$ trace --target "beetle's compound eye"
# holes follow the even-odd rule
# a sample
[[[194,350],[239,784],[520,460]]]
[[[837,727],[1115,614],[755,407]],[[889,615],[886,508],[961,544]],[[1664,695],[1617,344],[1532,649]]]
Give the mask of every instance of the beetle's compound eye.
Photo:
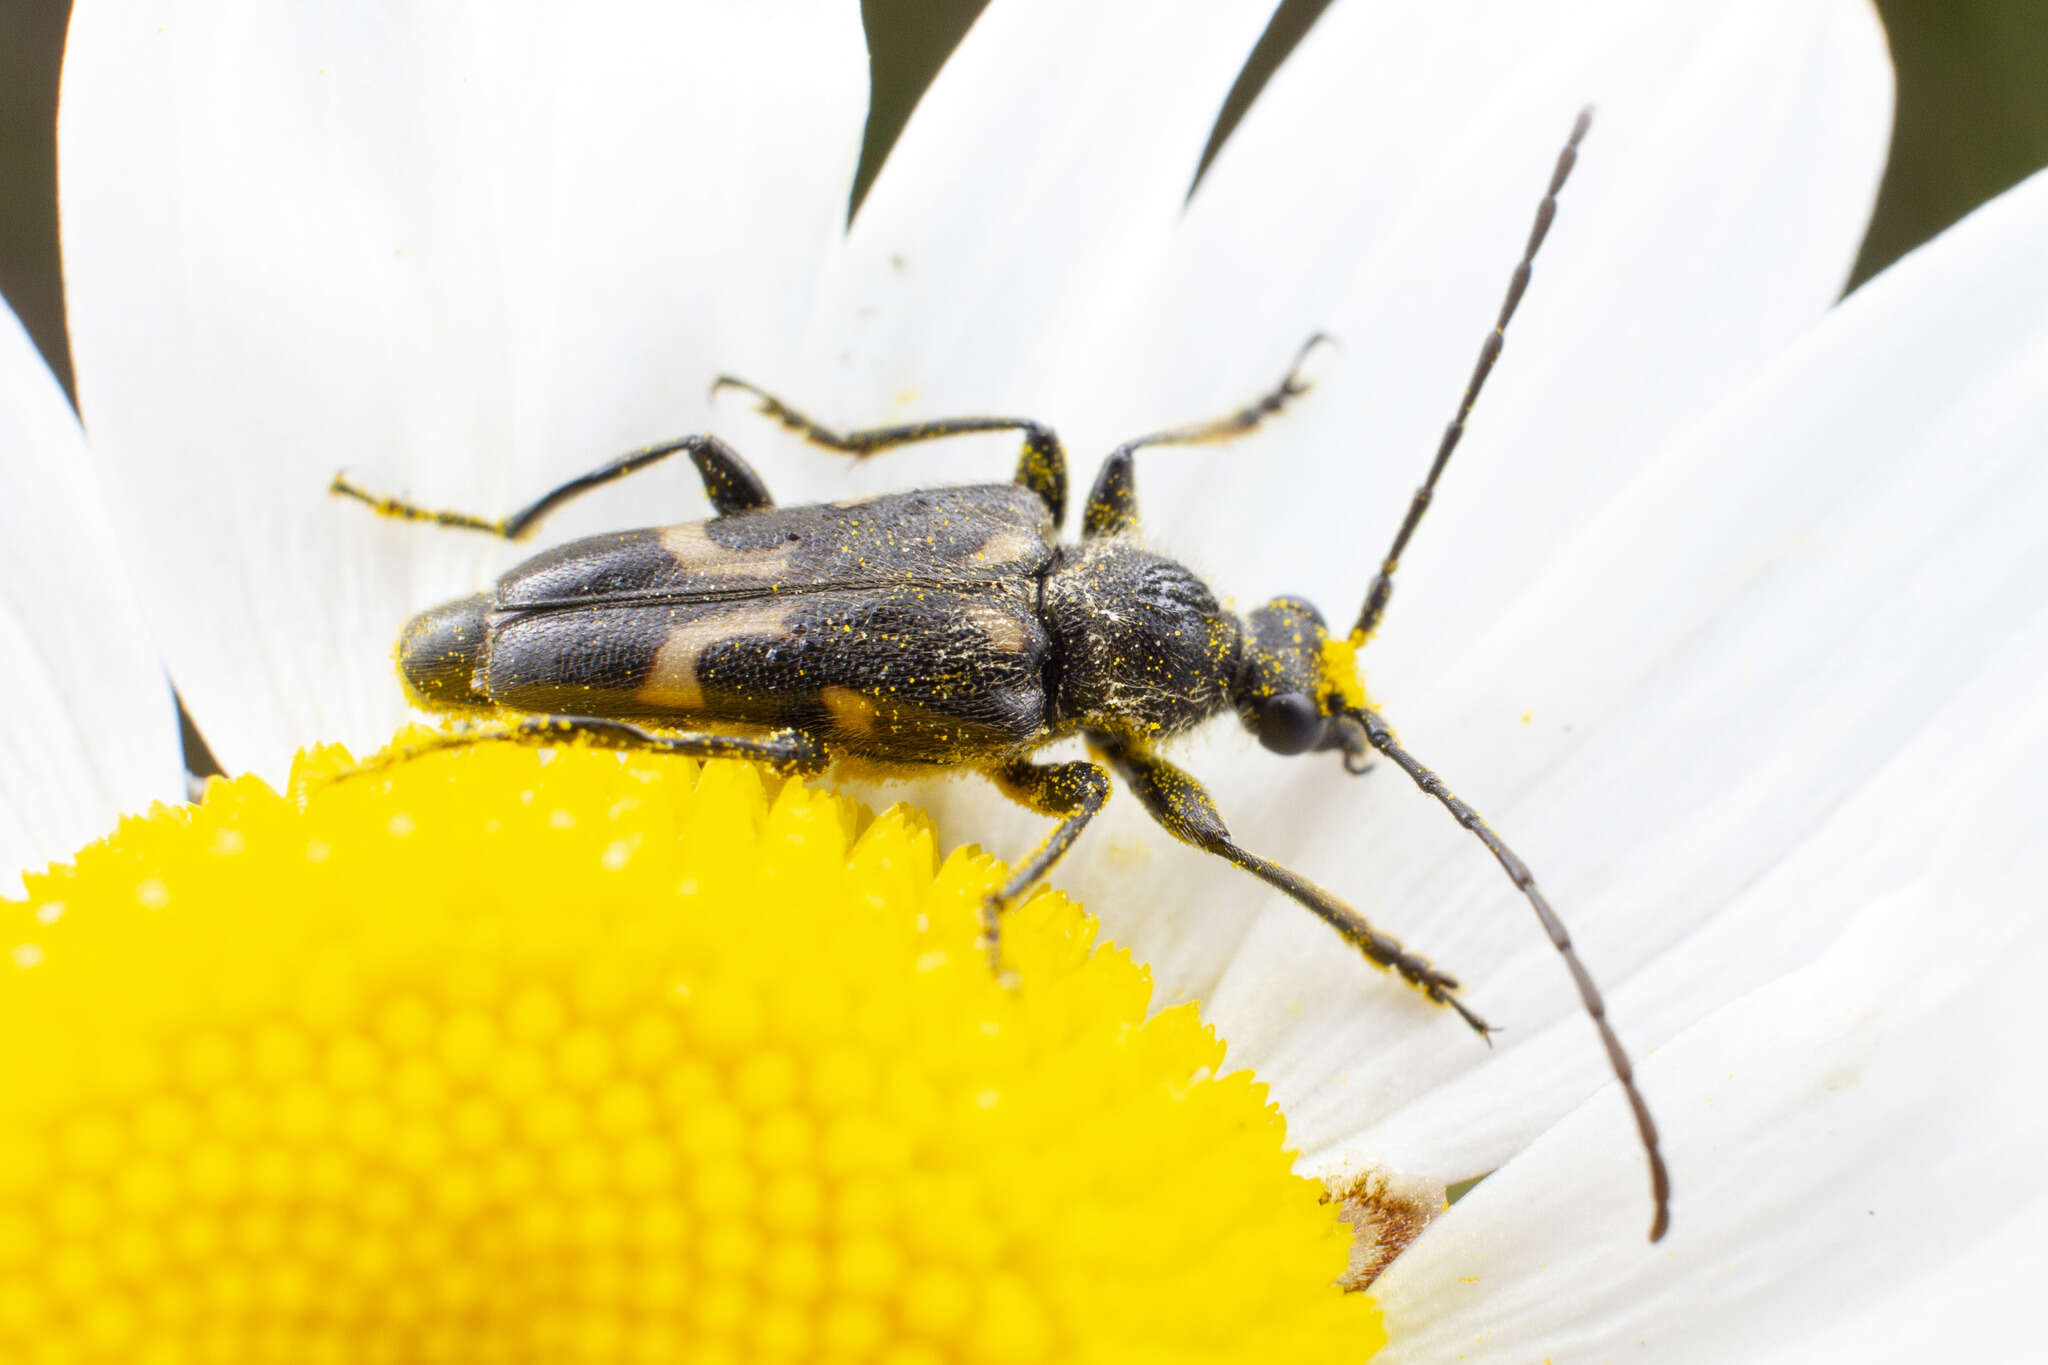
[[[1264,746],[1275,753],[1293,755],[1307,751],[1322,740],[1326,723],[1313,698],[1301,692],[1286,692],[1269,697],[1260,707],[1257,735]]]

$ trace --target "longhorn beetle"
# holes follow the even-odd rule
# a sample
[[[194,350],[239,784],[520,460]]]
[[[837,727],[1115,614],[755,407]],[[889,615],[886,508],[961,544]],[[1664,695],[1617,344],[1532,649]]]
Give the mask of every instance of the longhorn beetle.
[[[1484,1039],[1491,1029],[1457,997],[1458,983],[1310,880],[1237,844],[1199,781],[1155,752],[1154,745],[1230,709],[1275,754],[1336,750],[1352,774],[1380,752],[1481,840],[1528,900],[1571,973],[1632,1108],[1651,1173],[1654,1241],[1668,1228],[1669,1183],[1653,1121],[1599,992],[1528,868],[1470,807],[1402,746],[1361,688],[1355,655],[1381,622],[1396,571],[1496,360],[1591,118],[1578,116],[1463,396],[1347,637],[1334,637],[1310,602],[1282,596],[1238,620],[1189,569],[1138,544],[1133,455],[1145,447],[1213,443],[1252,431],[1308,388],[1299,373],[1314,336],[1278,385],[1249,406],[1219,419],[1143,435],[1112,450],[1087,497],[1079,544],[1057,543],[1068,494],[1065,454],[1052,429],[1024,418],[968,417],[837,433],[748,383],[723,375],[711,387],[747,393],[762,412],[815,445],[860,459],[903,445],[971,433],[1020,431],[1024,448],[1011,484],[930,489],[814,506],[778,508],[757,473],[717,436],[695,435],[632,452],[562,485],[504,520],[427,509],[366,492],[338,474],[331,489],[390,515],[521,539],[563,502],[681,452],[694,463],[717,515],[710,521],[600,535],[547,550],[504,574],[492,590],[419,613],[402,630],[399,667],[415,700],[438,712],[518,712],[511,735],[755,760],[788,773],[816,773],[841,760],[889,772],[969,765],[1056,827],[983,907],[983,943],[1000,970],[1000,914],[1037,886],[1107,800],[1114,769],[1156,822],[1180,840],[1228,860],[1317,914],[1364,956],[1455,1011]],[[1076,733],[1088,742],[1090,760],[1035,763],[1033,751]],[[678,723],[740,727],[738,733],[673,729]],[[457,730],[447,744],[487,737]]]

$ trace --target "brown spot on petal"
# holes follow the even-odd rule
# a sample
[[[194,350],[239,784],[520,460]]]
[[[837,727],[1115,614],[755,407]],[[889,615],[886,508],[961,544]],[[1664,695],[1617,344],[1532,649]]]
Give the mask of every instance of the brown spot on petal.
[[[1447,1206],[1445,1187],[1416,1176],[1375,1168],[1351,1177],[1327,1178],[1323,1203],[1334,1203],[1355,1234],[1349,1264],[1337,1283],[1346,1293],[1367,1289]]]

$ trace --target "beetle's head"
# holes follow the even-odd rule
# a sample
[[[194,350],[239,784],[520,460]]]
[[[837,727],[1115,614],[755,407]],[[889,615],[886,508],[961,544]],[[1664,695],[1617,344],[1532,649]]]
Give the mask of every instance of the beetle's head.
[[[1370,752],[1363,723],[1355,714],[1368,705],[1356,662],[1359,639],[1331,636],[1319,611],[1304,599],[1279,597],[1250,613],[1233,700],[1242,721],[1269,751],[1287,755],[1330,749],[1342,751],[1348,771],[1363,772]]]

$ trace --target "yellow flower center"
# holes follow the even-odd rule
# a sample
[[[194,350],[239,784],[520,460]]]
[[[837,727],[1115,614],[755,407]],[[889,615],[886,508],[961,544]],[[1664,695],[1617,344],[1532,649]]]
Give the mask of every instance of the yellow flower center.
[[[1370,1297],[1338,1292],[1351,1236],[1316,1184],[1290,1174],[1282,1119],[1247,1072],[1218,1075],[1224,1048],[1189,1006],[1146,1017],[1150,978],[1062,896],[1043,893],[1009,917],[1005,949],[1022,985],[999,986],[975,944],[978,901],[1003,868],[975,850],[937,860],[923,817],[900,807],[870,821],[840,798],[741,765],[492,744],[418,757],[335,782],[349,756],[333,749],[303,754],[286,796],[251,778],[215,784],[202,805],[137,817],[0,908],[0,1357],[7,1362],[688,1362],[1363,1361],[1384,1339]]]

